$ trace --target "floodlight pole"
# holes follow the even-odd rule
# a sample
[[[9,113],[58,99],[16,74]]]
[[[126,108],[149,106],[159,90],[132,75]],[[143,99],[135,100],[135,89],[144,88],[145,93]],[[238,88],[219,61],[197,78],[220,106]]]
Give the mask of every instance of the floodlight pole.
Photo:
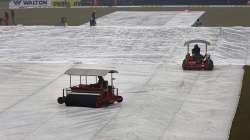
[[[81,83],[81,74],[80,76],[80,85]]]

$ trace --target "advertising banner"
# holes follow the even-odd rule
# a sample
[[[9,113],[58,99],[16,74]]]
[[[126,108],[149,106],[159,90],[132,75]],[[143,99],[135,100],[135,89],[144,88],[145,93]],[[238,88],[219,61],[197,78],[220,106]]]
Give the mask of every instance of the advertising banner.
[[[94,5],[92,4],[96,2],[92,0],[51,0],[51,6],[54,7],[78,7],[85,6],[89,6]]]
[[[70,7],[74,8],[74,7],[95,6],[103,6],[130,5],[243,5],[250,4],[249,0],[10,0],[9,3],[9,7],[10,9],[19,8],[46,8],[50,7],[55,8],[61,8]]]
[[[9,4],[9,8],[11,9],[24,8],[38,8],[49,7],[50,5],[50,0],[10,0]]]

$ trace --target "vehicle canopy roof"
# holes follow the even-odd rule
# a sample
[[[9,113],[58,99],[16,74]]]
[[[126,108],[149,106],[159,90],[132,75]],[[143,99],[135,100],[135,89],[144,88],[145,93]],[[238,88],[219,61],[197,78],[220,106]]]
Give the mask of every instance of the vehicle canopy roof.
[[[209,44],[211,43],[205,40],[197,39],[193,40],[189,40],[184,43],[184,46],[188,46],[189,44],[196,43],[202,43],[207,45],[211,45]]]
[[[64,73],[68,75],[72,75],[87,76],[104,76],[108,74],[109,73],[118,73],[118,71],[117,70],[109,69],[93,69],[77,68],[71,68],[69,69]]]

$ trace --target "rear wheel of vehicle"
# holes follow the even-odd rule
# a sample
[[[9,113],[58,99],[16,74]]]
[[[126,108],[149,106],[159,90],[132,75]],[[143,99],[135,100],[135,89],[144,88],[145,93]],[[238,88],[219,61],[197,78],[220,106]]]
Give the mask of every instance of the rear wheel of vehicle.
[[[98,97],[97,96],[96,102],[96,106],[94,107],[99,108],[100,108],[102,103],[101,102],[100,100],[102,100]]]
[[[213,62],[214,61],[210,60],[208,62],[208,70],[213,70],[214,67]]]
[[[63,104],[64,102],[64,101],[63,97],[59,97],[58,96],[57,101],[59,104]]]

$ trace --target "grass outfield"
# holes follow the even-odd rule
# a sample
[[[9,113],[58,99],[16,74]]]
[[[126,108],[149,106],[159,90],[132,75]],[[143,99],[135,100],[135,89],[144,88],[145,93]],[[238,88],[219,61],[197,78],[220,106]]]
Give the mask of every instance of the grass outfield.
[[[74,25],[76,26],[88,22],[90,13],[94,10],[97,12],[97,17],[105,15],[115,11],[166,11],[183,10],[187,9],[197,11],[207,11],[201,18],[203,26],[250,26],[250,7],[197,7],[193,8],[173,7],[147,7],[133,8],[135,7],[127,8],[118,8],[110,7],[108,8],[79,8],[69,9],[65,8],[49,9],[24,9],[16,10],[16,20],[18,24],[29,25],[54,25],[58,24],[60,17],[64,16],[69,18],[69,25]],[[241,95],[238,108],[233,122],[230,134],[229,140],[250,140],[250,87],[248,86],[250,83],[250,66],[246,66],[242,86]],[[8,9],[0,9],[0,17],[4,11],[8,11]],[[1,7],[6,7],[1,4],[5,4],[0,0],[0,8]]]
[[[245,71],[242,84],[241,95],[236,113],[231,129],[230,134],[229,140],[249,140],[250,138],[250,85],[250,66],[245,66],[244,69]]]

